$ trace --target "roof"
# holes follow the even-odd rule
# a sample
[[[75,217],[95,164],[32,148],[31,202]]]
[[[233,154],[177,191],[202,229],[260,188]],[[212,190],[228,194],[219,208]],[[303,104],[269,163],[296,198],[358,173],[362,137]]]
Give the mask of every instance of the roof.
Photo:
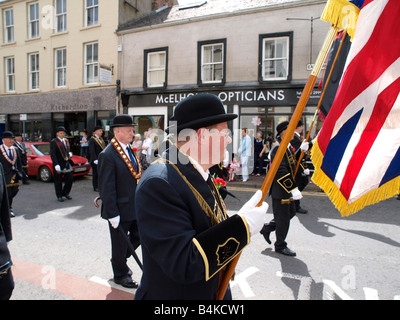
[[[117,31],[144,27],[182,21],[197,18],[205,18],[208,16],[233,13],[240,13],[240,11],[247,11],[253,9],[267,9],[270,7],[295,3],[309,2],[311,1],[299,0],[193,0],[192,5],[185,5],[181,6],[177,5],[170,7],[166,6],[125,24],[121,26]]]

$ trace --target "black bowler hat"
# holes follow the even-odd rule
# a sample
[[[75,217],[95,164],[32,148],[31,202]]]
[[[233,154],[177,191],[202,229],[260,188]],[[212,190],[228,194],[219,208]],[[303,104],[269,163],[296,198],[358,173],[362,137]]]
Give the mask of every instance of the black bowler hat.
[[[279,123],[276,128],[278,136],[279,135],[283,132],[283,131],[287,129],[289,124],[289,121],[286,121]]]
[[[16,136],[14,137],[20,137],[21,136],[22,138],[22,134],[18,132],[17,131],[14,135]]]
[[[60,132],[61,131],[67,132],[66,131],[65,127],[61,126],[56,129],[56,133]]]
[[[112,128],[119,127],[123,127],[136,126],[135,122],[134,124],[133,121],[132,116],[131,116],[127,114],[121,114],[114,117],[113,122],[110,127]]]
[[[8,131],[4,131],[2,137],[3,138],[15,138],[14,134],[12,133],[14,132]]]
[[[103,127],[101,126],[95,126],[93,130],[93,132],[94,132],[101,129],[102,131],[103,129]]]
[[[212,94],[196,94],[188,97],[179,102],[176,107],[173,116],[168,120],[172,121],[176,121],[176,124],[170,126],[166,131],[170,131],[176,127],[176,131],[179,132],[184,129],[197,129],[232,120],[238,117],[238,114],[227,113],[221,100],[216,96]]]

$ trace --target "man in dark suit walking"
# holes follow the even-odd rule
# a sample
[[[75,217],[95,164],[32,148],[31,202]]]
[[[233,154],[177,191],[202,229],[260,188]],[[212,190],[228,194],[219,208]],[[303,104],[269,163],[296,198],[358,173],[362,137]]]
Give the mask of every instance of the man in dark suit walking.
[[[135,155],[130,144],[133,140],[134,134],[134,124],[131,116],[125,114],[115,116],[111,128],[113,129],[114,137],[105,149],[100,153],[98,162],[99,182],[99,191],[102,202],[101,212],[101,216],[109,221],[109,226],[111,241],[111,261],[114,277],[114,282],[128,288],[137,288],[137,283],[131,278],[132,272],[127,265],[127,259],[128,245],[121,231],[130,236],[129,237],[135,249],[140,245],[134,203],[135,205],[135,193],[136,187],[141,176],[141,170],[139,162]]]
[[[272,201],[274,219],[264,225],[260,233],[262,234],[267,242],[271,243],[269,238],[271,232],[276,231],[275,252],[290,256],[296,256],[295,252],[288,248],[285,240],[289,230],[290,221],[296,214],[294,200],[300,200],[302,197],[295,180],[294,173],[296,166],[296,160],[295,155],[290,145],[289,145],[281,162],[272,183],[270,190],[270,194]],[[274,144],[270,153],[272,162],[278,150],[278,146],[286,133],[289,123],[287,120],[278,124],[277,128],[277,143]]]
[[[228,121],[235,119],[237,114],[227,114],[221,101],[217,96],[210,94],[200,94],[184,99],[176,106],[173,117],[169,120],[176,121],[176,125],[168,130],[175,130],[174,141],[167,140],[168,148],[162,156],[145,171],[136,191],[137,200],[135,205],[143,256],[143,275],[134,299],[208,299],[215,299],[218,291],[226,300],[231,298],[230,289],[220,292],[219,282],[223,277],[223,272],[232,259],[239,254],[250,241],[250,236],[261,231],[268,205],[264,203],[259,207],[255,206],[261,201],[262,195],[260,190],[243,206],[237,214],[229,217],[224,203],[209,173],[210,168],[224,159],[227,145],[232,142],[228,128]]]
[[[14,217],[15,215],[12,209],[13,199],[17,194],[19,190],[20,182],[22,175],[22,166],[20,157],[18,155],[17,149],[13,146],[15,137],[13,133],[9,131],[5,131],[2,137],[3,143],[0,147],[0,161],[3,166],[6,184],[7,190],[10,213],[11,217]]]
[[[69,200],[71,200],[70,192],[72,188],[73,180],[73,161],[71,160],[72,154],[70,151],[70,146],[69,142],[67,138],[65,138],[66,133],[66,129],[63,127],[58,127],[56,133],[57,137],[53,139],[50,143],[50,155],[52,160],[53,168],[54,175],[53,176],[57,200],[60,202],[64,201],[63,197]],[[64,176],[64,185],[63,187],[62,176]]]
[[[103,151],[106,146],[104,141],[102,137],[103,133],[103,128],[100,126],[96,126],[93,131],[93,134],[89,141],[89,157],[92,169],[92,183],[94,191],[97,192],[98,190],[98,160],[99,154]]]

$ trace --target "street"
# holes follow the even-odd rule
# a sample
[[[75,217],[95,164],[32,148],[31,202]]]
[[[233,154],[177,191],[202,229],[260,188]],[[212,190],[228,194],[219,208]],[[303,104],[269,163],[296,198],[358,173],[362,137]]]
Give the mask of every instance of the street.
[[[400,261],[400,201],[393,198],[369,207],[347,218],[342,218],[325,194],[310,186],[304,192],[302,207],[308,210],[308,214],[299,214],[292,219],[287,241],[288,247],[297,252],[297,257],[288,257],[276,253],[260,234],[253,236],[252,241],[242,254],[237,267],[235,280],[231,284],[233,298],[237,300],[323,300],[352,299],[359,300],[374,299],[387,300],[400,299],[400,279],[397,272]],[[75,180],[71,194],[72,200],[61,203],[56,200],[53,183],[44,183],[32,179],[29,185],[22,185],[13,206],[16,217],[12,219],[13,239],[10,245],[14,266],[15,289],[11,300],[77,300],[86,299],[101,300],[132,299],[136,290],[123,288],[110,281],[112,274],[110,262],[110,242],[107,222],[100,218],[100,210],[94,207],[93,200],[98,194],[93,191],[90,176]],[[236,183],[227,187],[238,199],[227,196],[226,203],[230,214],[235,213],[250,197],[258,189],[254,186]],[[133,272],[133,279],[140,281],[141,271],[131,257],[128,263]],[[271,206],[267,215],[267,221],[273,218]],[[273,233],[270,240],[276,241]],[[141,259],[140,247],[137,252]]]

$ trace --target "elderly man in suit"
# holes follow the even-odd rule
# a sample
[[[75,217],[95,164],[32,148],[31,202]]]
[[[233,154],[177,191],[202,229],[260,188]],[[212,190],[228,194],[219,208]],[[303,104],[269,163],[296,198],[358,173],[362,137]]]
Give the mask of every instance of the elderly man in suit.
[[[3,166],[6,184],[10,211],[11,217],[16,217],[12,209],[13,200],[19,191],[20,181],[22,177],[22,164],[17,149],[13,146],[15,137],[12,131],[5,131],[2,137],[3,143],[0,147],[0,161]]]
[[[162,156],[146,170],[136,190],[136,210],[143,255],[143,275],[134,299],[215,299],[221,272],[229,263],[250,241],[250,236],[261,230],[268,205],[264,202],[261,207],[256,207],[262,197],[260,189],[242,208],[238,214],[229,217],[222,198],[213,182],[208,169],[224,160],[227,145],[232,142],[228,128],[228,121],[233,120],[238,115],[226,113],[222,102],[217,96],[210,94],[199,94],[184,99],[176,106],[172,120],[176,125],[169,127],[169,132],[175,131],[177,135],[173,141],[167,141],[169,147]],[[228,287],[224,299],[230,299],[231,295]]]
[[[117,115],[114,119],[111,128],[113,129],[114,137],[105,149],[100,153],[98,162],[99,182],[99,191],[102,201],[101,216],[109,221],[109,226],[112,250],[111,256],[111,261],[114,277],[114,282],[128,288],[137,288],[137,283],[131,278],[132,272],[127,265],[127,259],[128,245],[121,231],[130,236],[130,240],[136,249],[140,244],[136,220],[135,207],[135,193],[136,187],[141,176],[141,168],[138,160],[130,145],[134,136],[134,124],[131,116],[127,115]]]
[[[70,146],[69,141],[66,137],[66,129],[63,127],[58,127],[56,131],[56,137],[50,143],[50,154],[53,166],[53,170],[54,174],[53,177],[56,195],[58,202],[64,202],[63,196],[64,197],[69,200],[71,200],[70,192],[72,188],[73,180],[73,167],[72,154],[70,150]],[[62,179],[64,175],[64,186]]]

